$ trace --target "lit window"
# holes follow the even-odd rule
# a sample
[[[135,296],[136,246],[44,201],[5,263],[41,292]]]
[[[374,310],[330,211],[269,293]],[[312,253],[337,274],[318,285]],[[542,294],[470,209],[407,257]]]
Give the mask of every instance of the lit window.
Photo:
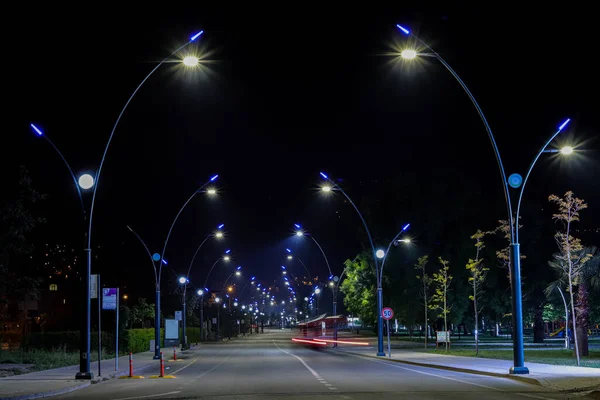
[[[58,289],[58,285],[56,284],[50,284],[49,286],[49,290],[52,291],[57,291]]]

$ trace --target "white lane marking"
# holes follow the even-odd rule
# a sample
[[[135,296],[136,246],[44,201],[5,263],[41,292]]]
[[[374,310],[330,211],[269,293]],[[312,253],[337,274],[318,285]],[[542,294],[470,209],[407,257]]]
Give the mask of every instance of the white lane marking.
[[[355,357],[366,359],[370,361],[405,370],[421,374],[439,378],[457,382],[474,386],[476,386],[496,391],[505,393],[509,393],[526,397],[534,398],[542,400],[554,400],[554,399],[532,395],[530,394],[515,392],[508,391],[501,389],[489,386],[466,381],[458,379],[427,372],[421,371],[414,369],[409,368],[386,362],[375,360],[369,358],[347,353],[348,354]]]
[[[336,391],[337,389],[338,388],[332,387],[327,387],[331,390]]]
[[[301,358],[280,348],[273,339],[273,344],[281,351],[286,354],[294,357],[300,361],[311,373],[313,376],[319,380],[323,380],[317,372],[313,369]]]
[[[180,368],[172,373],[171,375],[174,375],[179,372],[185,369],[197,361],[198,360],[197,358],[193,360],[188,364]]]
[[[181,386],[182,387],[184,387],[194,382],[205,375],[206,374],[216,369],[217,368],[229,359],[232,356],[227,356],[227,357],[217,364],[209,369],[203,372],[198,375],[192,380],[189,381]]]
[[[171,392],[163,393],[150,395],[142,396],[128,397],[124,398],[114,399],[115,400],[125,400],[140,399],[157,397],[174,394],[177,394],[181,392],[182,391],[173,391]]]

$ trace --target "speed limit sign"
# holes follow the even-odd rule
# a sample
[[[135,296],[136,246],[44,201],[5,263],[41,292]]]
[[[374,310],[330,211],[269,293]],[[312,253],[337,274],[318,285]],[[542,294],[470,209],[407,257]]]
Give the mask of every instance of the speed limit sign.
[[[393,310],[389,307],[386,307],[382,309],[382,316],[384,320],[389,320],[393,318],[394,314]]]

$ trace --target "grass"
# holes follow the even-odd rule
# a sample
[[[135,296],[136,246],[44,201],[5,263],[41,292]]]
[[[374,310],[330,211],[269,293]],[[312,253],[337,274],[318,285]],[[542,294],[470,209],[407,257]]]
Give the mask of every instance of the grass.
[[[542,363],[556,365],[576,366],[576,360],[574,356],[573,350],[531,350],[525,349],[525,362]],[[439,349],[432,352],[439,354],[462,356],[494,359],[509,360],[513,360],[513,354],[512,350],[480,350],[478,356],[475,355],[475,351],[470,349],[451,349],[447,351],[443,349]],[[581,366],[585,367],[600,368],[600,350],[590,350],[590,356],[586,357],[581,357]]]
[[[27,352],[20,350],[16,350],[0,351],[0,363],[11,364],[33,364],[32,368],[28,371],[22,371],[27,372],[51,369],[79,364],[79,352],[72,352],[61,349],[56,349],[51,351],[45,350],[30,350]],[[102,353],[102,359],[109,359],[114,358],[114,354]],[[98,358],[96,353],[92,353],[91,357],[91,361],[97,361]]]

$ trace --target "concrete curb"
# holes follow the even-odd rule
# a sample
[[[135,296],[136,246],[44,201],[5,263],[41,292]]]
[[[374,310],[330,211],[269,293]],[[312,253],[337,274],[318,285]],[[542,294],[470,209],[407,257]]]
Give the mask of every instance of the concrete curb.
[[[87,381],[78,385],[66,388],[49,391],[41,392],[10,397],[0,397],[0,400],[24,400],[41,398],[60,395],[65,394],[87,387],[93,383]]]
[[[485,376],[499,377],[512,379],[540,386],[544,386],[537,378],[526,377],[518,375],[498,373],[476,370],[467,368],[453,367],[444,365],[427,363],[423,362],[418,362],[388,358],[384,358],[377,356],[368,355],[344,350],[341,350],[341,352],[384,361],[390,361],[410,365],[445,370]]]
[[[103,375],[99,377],[96,377],[89,381],[82,381],[82,383],[78,385],[66,388],[49,391],[45,391],[36,393],[33,393],[10,397],[0,397],[0,400],[24,400],[35,399],[54,396],[65,394],[99,383],[120,377],[129,373],[128,369],[123,371],[114,371],[107,375]],[[151,363],[136,369],[137,373],[143,371],[153,366]]]

